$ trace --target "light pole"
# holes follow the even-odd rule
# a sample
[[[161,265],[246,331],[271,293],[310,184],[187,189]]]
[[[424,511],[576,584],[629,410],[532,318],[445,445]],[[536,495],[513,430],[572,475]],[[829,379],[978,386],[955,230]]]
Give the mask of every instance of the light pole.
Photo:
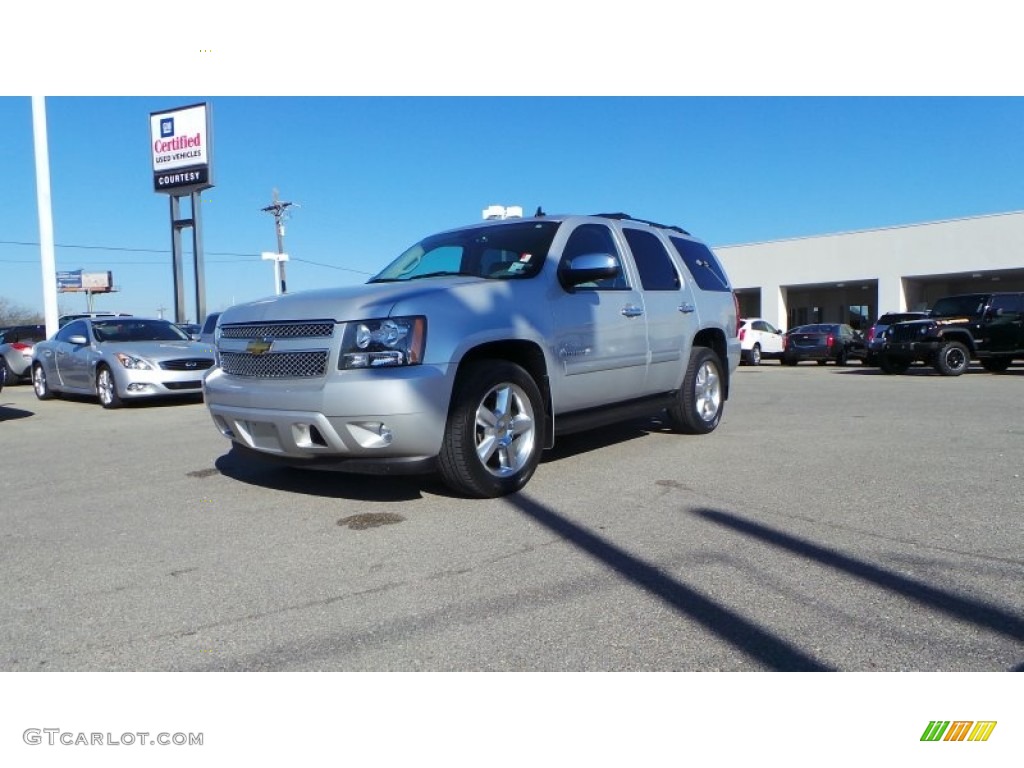
[[[275,220],[277,243],[277,255],[265,253],[261,257],[265,259],[272,258],[275,262],[275,273],[276,293],[279,295],[287,292],[285,263],[289,258],[284,254],[283,241],[285,231],[284,224],[287,209],[295,204],[291,202],[279,201],[278,196],[278,189],[273,188],[273,202],[260,210],[273,214]]]

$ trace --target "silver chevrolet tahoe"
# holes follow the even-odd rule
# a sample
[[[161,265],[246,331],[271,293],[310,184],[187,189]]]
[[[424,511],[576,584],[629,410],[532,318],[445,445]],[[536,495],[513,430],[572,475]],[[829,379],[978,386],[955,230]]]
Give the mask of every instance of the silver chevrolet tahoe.
[[[621,215],[539,216],[485,222],[432,235],[415,244],[364,285],[286,294],[228,308],[219,319],[218,364],[204,379],[204,397],[215,424],[240,456],[302,467],[383,474],[436,471],[457,494],[492,498],[521,490],[558,435],[645,415],[666,414],[668,425],[683,433],[705,434],[718,426],[740,356],[735,298],[725,272],[710,249],[683,230]]]

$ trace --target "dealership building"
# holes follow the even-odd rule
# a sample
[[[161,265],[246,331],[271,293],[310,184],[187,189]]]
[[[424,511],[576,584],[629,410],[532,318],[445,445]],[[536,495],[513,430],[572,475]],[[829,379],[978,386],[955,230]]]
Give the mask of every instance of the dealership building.
[[[926,308],[945,295],[993,291],[1024,291],[1024,211],[1013,212],[876,229],[713,248],[725,267],[739,300],[742,317],[762,317],[783,330],[812,322],[848,323],[862,330],[884,312]]]

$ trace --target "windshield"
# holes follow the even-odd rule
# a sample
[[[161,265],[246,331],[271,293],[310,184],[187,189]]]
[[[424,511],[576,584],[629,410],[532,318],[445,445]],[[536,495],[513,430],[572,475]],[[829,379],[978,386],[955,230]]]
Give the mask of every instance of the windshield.
[[[987,296],[982,294],[948,297],[938,300],[930,312],[930,317],[978,316],[983,312]]]
[[[408,249],[369,282],[401,281],[447,275],[465,275],[490,279],[519,279],[532,277],[539,273],[560,222],[549,221],[541,222],[531,221],[475,227],[428,237]]]
[[[93,321],[92,327],[96,340],[100,342],[166,341],[174,341],[189,340],[189,336],[169,321],[155,320],[134,320],[126,318],[119,318],[115,320]]]

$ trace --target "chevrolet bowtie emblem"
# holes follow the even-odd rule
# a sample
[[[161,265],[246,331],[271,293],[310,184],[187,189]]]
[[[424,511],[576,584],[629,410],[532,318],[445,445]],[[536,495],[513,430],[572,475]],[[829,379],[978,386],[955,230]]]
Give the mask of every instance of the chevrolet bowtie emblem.
[[[274,341],[270,338],[262,338],[264,339],[253,340],[248,343],[246,347],[246,351],[251,354],[260,355],[267,353],[271,348]]]

